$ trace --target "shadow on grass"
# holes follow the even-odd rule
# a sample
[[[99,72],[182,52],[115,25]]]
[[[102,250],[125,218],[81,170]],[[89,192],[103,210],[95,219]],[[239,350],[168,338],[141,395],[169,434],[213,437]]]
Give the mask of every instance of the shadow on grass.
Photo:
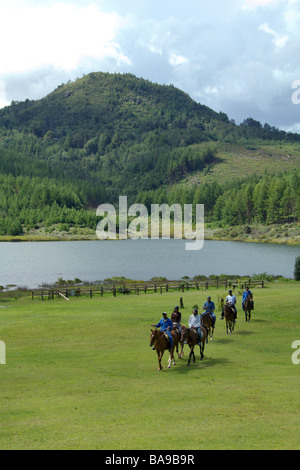
[[[241,331],[237,331],[235,332],[237,336],[238,335],[242,335],[246,336],[250,335],[257,334],[257,332],[242,330]]]
[[[226,365],[231,363],[227,358],[214,358],[204,357],[203,361],[200,360],[199,353],[196,357],[196,362],[194,363],[191,361],[189,368],[187,365],[188,363],[188,355],[185,356],[185,358],[176,361],[176,366],[172,366],[171,370],[175,372],[183,375],[188,373],[194,369],[202,370],[213,367],[221,365]]]

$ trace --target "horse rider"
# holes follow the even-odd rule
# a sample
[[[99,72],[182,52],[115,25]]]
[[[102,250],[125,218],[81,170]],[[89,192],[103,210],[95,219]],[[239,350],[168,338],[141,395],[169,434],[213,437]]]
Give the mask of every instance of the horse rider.
[[[249,289],[249,287],[246,287],[246,288],[243,294],[242,301],[242,308],[244,311],[244,303],[248,296],[249,295],[251,296],[252,304],[252,310],[254,310],[253,294],[252,293]]]
[[[173,325],[171,319],[169,319],[166,312],[164,312],[163,315],[163,317],[157,325],[152,325],[152,327],[159,328],[160,328],[160,332],[161,331],[168,335],[169,339],[169,348],[167,349],[171,350],[173,343],[173,339],[171,333],[171,332],[173,329]]]
[[[201,316],[198,315],[198,309],[194,307],[193,312],[189,319],[189,327],[190,329],[194,328],[197,332],[198,336],[198,344],[201,345]]]
[[[226,304],[230,306],[234,312],[235,318],[235,323],[237,319],[237,311],[236,306],[237,300],[235,294],[234,296],[232,290],[229,290],[228,294],[229,294],[226,298]],[[223,320],[224,318],[224,309],[223,307],[221,318],[219,319]]]
[[[203,307],[204,313],[203,311],[202,315],[207,313],[210,314],[211,318],[212,318],[213,322],[212,328],[215,328],[216,321],[216,317],[214,313],[215,308],[215,304],[214,303],[211,299],[211,297],[208,297],[206,302],[205,302]]]
[[[181,322],[182,316],[180,311],[179,310],[179,306],[175,306],[174,310],[171,316],[171,320],[172,322],[173,328],[178,330],[180,336],[181,334]]]

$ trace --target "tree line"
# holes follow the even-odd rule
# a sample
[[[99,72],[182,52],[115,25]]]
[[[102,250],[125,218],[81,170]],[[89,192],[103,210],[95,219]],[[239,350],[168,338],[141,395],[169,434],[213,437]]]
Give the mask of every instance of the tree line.
[[[259,177],[253,176],[224,185],[213,183],[189,186],[179,185],[175,187],[139,192],[136,202],[146,205],[150,212],[152,204],[161,204],[166,203],[170,205],[177,204],[183,205],[188,204],[204,204],[206,221],[214,222],[220,226],[229,226],[259,224],[272,224],[290,222],[299,220],[300,210],[300,171],[294,171],[276,176],[266,175]]]
[[[91,211],[86,209],[87,202],[86,195],[72,184],[68,183],[62,184],[48,178],[38,178],[34,177],[6,175],[0,174],[0,235],[8,235],[12,236],[19,235],[24,233],[24,227],[28,230],[38,228],[39,226],[50,227],[56,224],[60,224],[60,229],[68,229],[69,226],[75,226],[88,227],[95,230],[97,223],[95,211]]]

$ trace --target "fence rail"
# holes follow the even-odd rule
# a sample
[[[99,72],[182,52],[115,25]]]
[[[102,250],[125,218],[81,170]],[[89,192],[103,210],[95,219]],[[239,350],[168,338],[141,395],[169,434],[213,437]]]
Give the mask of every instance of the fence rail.
[[[60,288],[32,290],[32,301],[36,298],[40,298],[43,300],[50,300],[63,297],[68,300],[71,297],[77,297],[84,295],[92,298],[98,294],[102,297],[106,294],[111,294],[115,297],[119,294],[132,294],[139,295],[143,293],[158,293],[163,294],[163,292],[178,291],[183,293],[190,290],[195,290],[224,287],[226,289],[231,287],[234,291],[236,288],[257,287],[264,288],[264,281],[251,280],[251,278],[245,281],[231,280],[210,280],[198,282],[199,281],[168,281],[163,283],[141,282],[121,284],[116,284],[97,286],[85,286],[75,287],[65,286]]]

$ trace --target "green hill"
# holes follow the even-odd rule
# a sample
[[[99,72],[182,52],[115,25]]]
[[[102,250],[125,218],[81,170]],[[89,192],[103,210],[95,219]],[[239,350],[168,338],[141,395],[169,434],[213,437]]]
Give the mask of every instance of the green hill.
[[[19,224],[30,229],[40,224],[50,227],[57,223],[92,227],[95,221],[88,217],[66,216],[67,210],[84,211],[103,202],[117,203],[119,195],[126,194],[131,202],[149,200],[150,196],[159,201],[164,197],[174,199],[176,190],[177,202],[183,203],[192,201],[199,188],[205,192],[210,184],[218,185],[214,198],[210,198],[208,217],[214,221],[214,207],[219,196],[223,195],[228,183],[236,182],[248,176],[252,178],[253,185],[258,184],[260,178],[265,178],[265,170],[270,174],[291,172],[300,167],[300,135],[287,133],[247,117],[240,126],[230,121],[226,114],[218,113],[192,100],[188,95],[172,86],[161,86],[131,75],[92,73],[76,81],[63,84],[43,99],[36,101],[15,102],[0,111],[0,172],[2,179],[0,195],[0,215],[9,219],[19,218]],[[61,193],[67,193],[70,184],[75,194],[70,200],[80,201],[77,206],[56,196],[53,186]],[[292,208],[278,215],[282,218],[298,219],[297,202],[293,201]],[[41,180],[43,197],[32,198],[32,188],[36,177]],[[55,201],[60,217],[50,217],[48,212]],[[2,220],[0,233],[10,233]],[[49,194],[43,187],[52,187]],[[298,175],[292,182],[298,184]],[[28,210],[34,211],[29,218]]]

